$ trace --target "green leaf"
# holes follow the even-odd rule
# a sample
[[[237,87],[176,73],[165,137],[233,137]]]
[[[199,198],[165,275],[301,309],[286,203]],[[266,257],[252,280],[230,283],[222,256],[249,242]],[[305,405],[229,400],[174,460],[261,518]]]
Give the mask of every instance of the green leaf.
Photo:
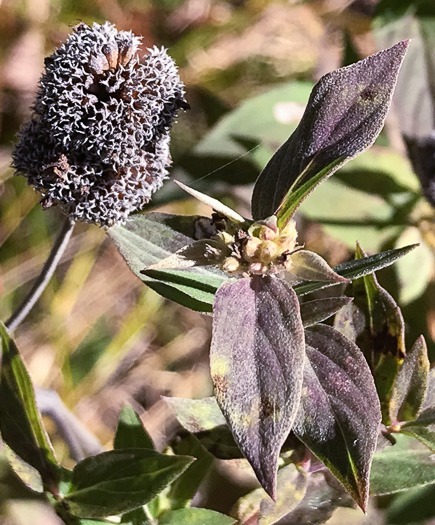
[[[422,486],[415,489],[410,489],[404,492],[396,494],[392,502],[387,509],[386,520],[388,524],[402,525],[407,524],[414,525],[423,523],[430,524],[434,515],[435,485]]]
[[[312,91],[305,113],[297,129],[272,158],[256,182],[252,200],[252,212],[255,220],[263,219],[275,213],[280,206],[284,210],[289,207],[294,210],[301,201],[322,179],[331,175],[341,164],[370,147],[381,130],[388,110],[400,66],[409,42],[401,42],[394,46],[354,64],[329,73],[320,79]],[[304,187],[300,202],[287,205],[286,200],[293,200],[293,194]],[[288,219],[289,214],[283,211],[281,216],[278,211],[278,224]]]
[[[0,443],[0,451],[4,451],[9,464],[12,469],[24,484],[34,492],[43,493],[44,491],[44,487],[41,476],[37,470],[29,464],[24,461],[9,447],[5,443]]]
[[[415,440],[406,436],[396,435],[397,440],[397,444],[375,455],[373,461],[370,481],[371,485],[371,493],[378,495],[389,494],[407,490],[435,483],[435,474],[434,461],[431,453]]]
[[[292,288],[285,281],[268,276],[256,276],[252,278],[244,278],[223,286],[217,292],[213,310],[213,331],[210,354],[211,372],[217,401],[232,431],[235,441],[252,466],[261,484],[269,495],[274,496],[276,487],[276,475],[279,452],[292,426],[298,407],[302,384],[304,355],[304,335],[298,300]]]
[[[278,228],[282,228],[291,219],[297,209],[311,192],[324,180],[333,174],[346,160],[346,156],[341,156],[316,173],[311,175],[309,179],[301,185],[297,187],[291,187],[283,199],[282,203],[276,211],[277,221]],[[304,171],[298,176],[302,179],[308,176]],[[310,172],[311,165],[307,165],[306,171]]]
[[[137,448],[154,449],[154,445],[152,440],[145,428],[140,418],[130,405],[124,405],[120,413],[114,440],[114,449]],[[128,523],[132,525],[145,525],[149,523],[142,507],[140,507],[123,515],[120,523]]]
[[[422,335],[416,341],[404,360],[402,365],[396,377],[391,398],[390,407],[390,416],[393,423],[404,421],[411,421],[415,419],[419,413],[426,394],[430,364],[428,359],[426,343]]]
[[[271,525],[278,522],[279,520],[290,512],[300,503],[304,496],[307,489],[307,477],[306,473],[296,468],[294,464],[289,464],[279,470],[277,476],[277,487],[276,502],[265,496],[262,489],[258,489],[244,496],[237,501],[235,507],[235,513],[240,523],[251,523],[251,521],[259,525]]]
[[[407,246],[402,248],[384,251],[380,253],[360,259],[343,263],[333,268],[336,273],[351,280],[359,278],[386,267],[405,255],[418,246],[418,244]],[[294,289],[298,295],[304,295],[327,287],[336,285],[337,283],[308,282],[306,283],[297,284]]]
[[[10,337],[4,325],[0,322],[1,352],[0,393],[0,431],[3,441],[23,460],[38,471],[46,488],[55,490],[59,479],[59,468],[52,447],[42,423],[41,417],[35,402],[34,390],[31,380],[17,348],[14,342]]]
[[[232,518],[212,510],[197,508],[186,508],[167,512],[160,517],[159,516],[158,525],[235,525],[236,521]]]
[[[353,300],[349,297],[343,296],[341,297],[336,297],[317,299],[301,303],[300,308],[302,321],[305,328],[315,325],[327,319],[337,313],[341,309]]]
[[[85,459],[78,463],[73,469],[71,490],[66,494],[64,500],[73,515],[80,517],[101,518],[127,512],[146,504],[175,479],[191,464],[193,458],[182,456],[168,456],[149,449],[122,449],[105,452]]]
[[[209,471],[214,460],[213,456],[205,450],[195,436],[190,434],[179,439],[172,447],[175,453],[180,455],[187,454],[197,459],[188,468],[171,486],[168,496],[171,503],[171,509],[176,509],[189,506],[200,485]]]
[[[154,449],[153,441],[144,427],[140,418],[130,405],[124,405],[119,416],[118,426],[115,434],[114,443],[114,449],[135,448]]]
[[[152,524],[146,515],[143,506],[133,510],[127,513],[123,514],[121,519],[121,523],[131,525],[152,525]]]
[[[303,387],[300,405],[293,429],[295,434],[331,471],[364,510],[367,504],[368,498],[370,465],[376,446],[381,418],[379,402],[371,373],[366,361],[357,346],[331,327],[323,324],[306,330],[306,356]]]
[[[353,280],[352,287],[356,305],[364,316],[364,325],[355,341],[361,348],[372,370],[381,404],[383,423],[387,425],[391,424],[390,413],[390,405],[394,381],[405,355],[405,325],[401,311],[397,304],[387,291],[380,286],[374,273]],[[367,255],[357,243],[355,254],[355,260],[361,259]]]
[[[227,275],[214,268],[195,267],[184,270],[155,270],[143,271],[148,267],[155,264],[194,242],[194,229],[196,216],[180,216],[158,213],[150,213],[142,215],[136,215],[129,218],[124,226],[115,226],[107,230],[107,234],[115,244],[131,270],[146,284],[165,297],[195,310],[211,312],[215,292],[222,283],[229,279]]]
[[[403,425],[400,430],[401,433],[409,435],[417,439],[432,451],[435,452],[435,406],[422,411],[420,415],[413,421],[408,422]]]

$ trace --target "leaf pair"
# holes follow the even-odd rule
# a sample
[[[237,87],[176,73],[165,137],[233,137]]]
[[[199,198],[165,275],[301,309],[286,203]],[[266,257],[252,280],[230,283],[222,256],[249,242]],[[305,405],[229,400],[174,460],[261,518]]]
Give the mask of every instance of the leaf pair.
[[[323,325],[308,329],[305,333],[296,294],[286,282],[273,277],[256,276],[223,286],[216,294],[211,351],[211,371],[217,401],[230,427],[236,442],[250,463],[263,487],[274,498],[276,494],[276,476],[280,451],[291,430],[324,462],[345,486],[363,508],[367,504],[370,461],[376,445],[380,419],[379,403],[371,374],[366,362],[358,347],[331,328]]]

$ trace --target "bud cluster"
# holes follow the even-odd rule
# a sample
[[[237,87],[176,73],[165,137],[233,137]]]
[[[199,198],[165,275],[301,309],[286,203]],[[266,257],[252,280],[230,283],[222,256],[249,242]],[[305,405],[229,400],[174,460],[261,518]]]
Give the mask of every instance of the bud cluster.
[[[296,225],[294,220],[290,220],[285,227],[280,230],[278,229],[275,215],[265,220],[253,223],[246,231],[215,213],[209,225],[208,230],[213,232],[211,239],[219,242],[222,247],[220,251],[223,255],[220,268],[227,273],[234,274],[246,273],[251,274],[272,274],[277,272],[291,269],[292,263],[290,255],[295,250],[297,237]],[[203,225],[202,231],[207,231]]]
[[[140,209],[162,184],[171,161],[169,151],[169,131],[179,109],[187,107],[184,97],[184,88],[178,74],[176,65],[163,48],[152,47],[144,58],[140,59],[138,53],[140,38],[133,35],[131,31],[117,31],[114,25],[107,22],[102,25],[94,23],[92,27],[82,23],[75,27],[73,33],[64,44],[45,60],[45,69],[33,109],[32,118],[22,131],[13,156],[13,164],[17,173],[22,174],[43,194],[42,204],[45,208],[57,203],[73,220],[108,225],[123,222],[130,213]]]

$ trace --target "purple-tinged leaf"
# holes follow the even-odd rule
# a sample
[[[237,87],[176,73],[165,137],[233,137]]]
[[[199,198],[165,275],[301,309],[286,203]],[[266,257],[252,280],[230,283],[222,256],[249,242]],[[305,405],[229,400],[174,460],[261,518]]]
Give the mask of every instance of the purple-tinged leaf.
[[[370,465],[376,446],[381,418],[379,402],[371,372],[363,355],[357,346],[331,327],[323,324],[306,330],[306,356],[303,387],[300,406],[293,428],[295,434],[331,471],[334,475],[345,487],[364,511],[368,502]]]
[[[217,292],[214,305],[213,332],[211,347],[211,371],[217,401],[231,429],[236,442],[252,466],[262,486],[273,499],[276,494],[276,477],[279,452],[292,427],[299,403],[302,383],[305,351],[304,333],[297,296],[293,290],[285,281],[269,276],[255,276],[249,279],[244,278],[223,286]]]
[[[294,276],[299,280],[318,281],[323,282],[344,283],[348,283],[350,280],[336,273],[321,256],[314,252],[307,250],[298,250],[289,256],[292,263],[289,273]]]
[[[301,317],[305,328],[315,325],[327,319],[335,314],[345,306],[352,302],[353,298],[349,297],[344,296],[340,297],[336,297],[317,299],[305,302],[300,305]]]
[[[428,357],[426,344],[423,336],[420,336],[416,341],[411,349],[407,354],[397,375],[394,384],[390,404],[390,417],[393,424],[402,421],[411,421],[415,419],[419,413],[425,397],[428,383],[428,377],[430,365]]]
[[[337,70],[323,76],[313,89],[304,115],[297,129],[272,158],[259,177],[255,185],[252,201],[252,211],[255,221],[273,215],[279,207],[278,223],[288,220],[300,203],[317,184],[332,174],[342,164],[371,146],[382,128],[388,110],[400,67],[409,42],[403,41],[390,48],[380,52],[352,65]],[[304,190],[295,201],[294,196],[303,186]],[[322,178],[315,176],[323,171]]]

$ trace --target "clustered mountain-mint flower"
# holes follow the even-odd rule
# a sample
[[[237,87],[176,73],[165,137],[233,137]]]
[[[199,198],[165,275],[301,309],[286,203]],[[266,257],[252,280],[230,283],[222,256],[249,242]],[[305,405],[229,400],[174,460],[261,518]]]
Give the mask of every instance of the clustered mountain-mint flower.
[[[13,165],[17,173],[27,177],[28,182],[43,194],[42,205],[46,208],[57,203],[66,214],[74,220],[108,226],[124,221],[131,212],[141,209],[166,178],[171,160],[169,150],[169,132],[179,109],[188,107],[184,97],[184,87],[179,77],[176,65],[164,48],[153,47],[143,59],[137,54],[141,39],[133,35],[131,31],[117,31],[114,25],[107,22],[102,25],[94,23],[92,27],[82,23],[75,27],[73,33],[64,44],[45,60],[45,69],[34,105],[32,118],[20,133],[20,140],[13,154]]]

